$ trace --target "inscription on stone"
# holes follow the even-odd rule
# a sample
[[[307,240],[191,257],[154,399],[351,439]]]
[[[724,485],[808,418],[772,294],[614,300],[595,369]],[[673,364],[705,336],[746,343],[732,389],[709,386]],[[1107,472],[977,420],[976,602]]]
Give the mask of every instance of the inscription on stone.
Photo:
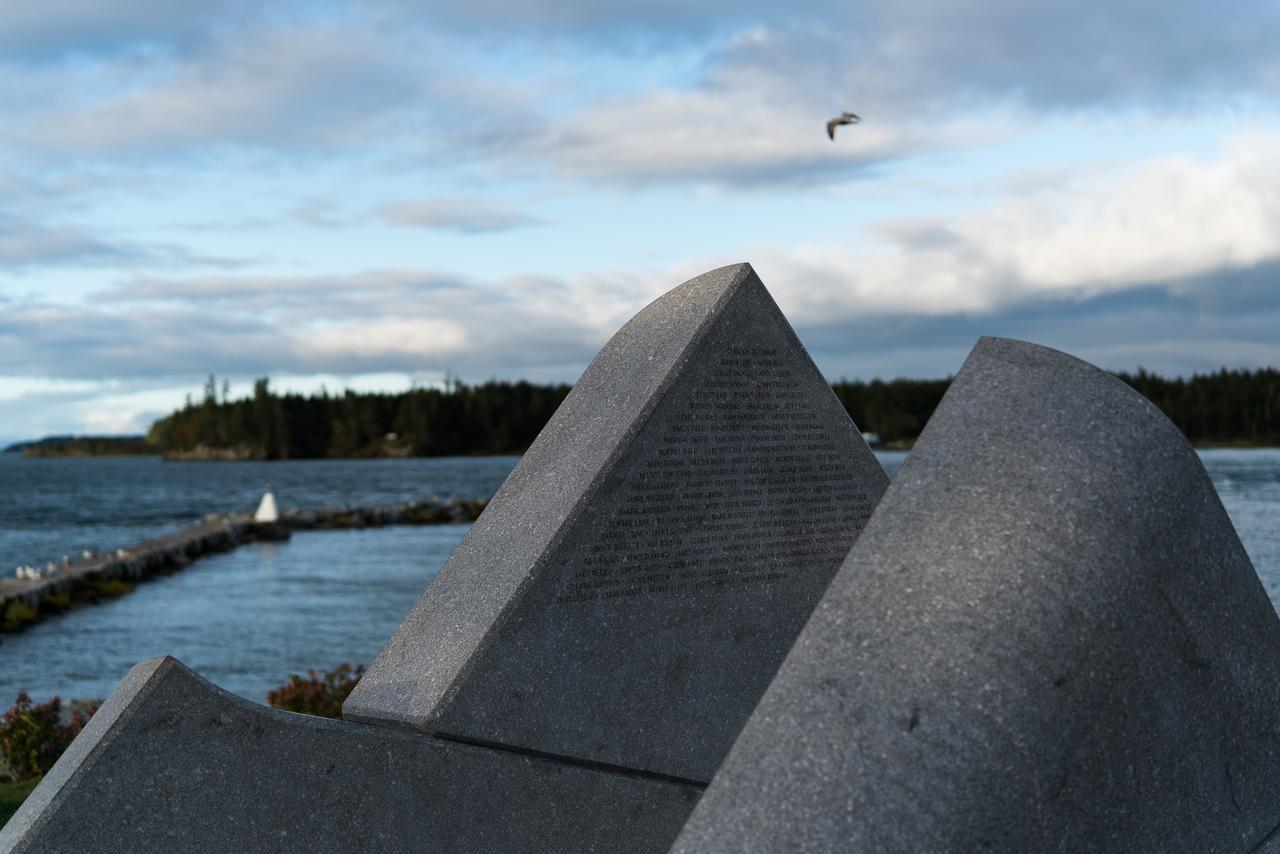
[[[1280,802],[1274,781],[1280,773],[1280,622],[1197,454],[1172,422],[1121,380],[1065,354],[1022,342],[982,338],[957,376],[724,760],[670,854],[772,854],[776,852],[1259,852],[1280,850]]]
[[[883,471],[763,285],[749,266],[718,269],[682,285],[647,306],[608,342],[343,706],[347,720],[393,723],[475,743],[495,744],[696,781],[709,781],[887,485]]]
[[[861,478],[839,460],[837,445],[815,411],[802,405],[796,377],[777,347],[730,347],[690,396],[687,406],[661,435],[653,452],[631,473],[627,493],[571,576],[556,602],[570,604],[709,588],[735,589],[782,580],[788,567],[818,565],[843,558],[844,541],[837,533],[865,523],[875,505]]]

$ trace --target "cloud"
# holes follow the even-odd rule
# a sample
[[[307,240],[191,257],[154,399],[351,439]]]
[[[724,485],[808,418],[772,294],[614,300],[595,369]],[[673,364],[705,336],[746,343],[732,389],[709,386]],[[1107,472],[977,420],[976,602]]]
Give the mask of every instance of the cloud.
[[[670,0],[479,0],[475,3],[297,0],[265,7],[242,0],[212,0],[196,15],[160,0],[48,0],[0,16],[0,271],[40,298],[0,295],[0,374],[84,389],[80,423],[125,424],[165,405],[135,395],[218,376],[400,374],[573,380],[600,345],[646,302],[684,279],[725,262],[751,259],[827,374],[939,376],[955,369],[979,334],[1013,335],[1061,347],[1109,367],[1180,371],[1280,361],[1274,331],[1280,320],[1280,136],[1238,136],[1221,153],[1116,165],[1137,150],[1200,151],[1248,121],[1273,122],[1280,79],[1280,3],[1270,0],[1224,15],[1219,4],[1121,0],[1086,14],[1066,0],[782,5],[770,2],[692,4]],[[396,227],[486,235],[538,225],[549,241],[529,265],[475,255],[465,241],[408,240]],[[617,268],[585,269],[553,248],[605,240],[575,257],[624,259]],[[49,413],[61,399],[3,396],[0,409]],[[824,120],[848,108],[866,121],[828,141]],[[261,270],[214,257],[226,246],[263,257]],[[660,207],[675,198],[686,204],[679,235]],[[919,186],[960,182],[966,190],[933,200]],[[523,199],[555,199],[556,224]],[[325,266],[363,255],[382,265]],[[102,286],[87,298],[85,268]],[[1086,137],[1093,151],[1067,150]],[[610,238],[596,222],[618,222]]]
[[[236,267],[244,263],[237,259],[202,255],[180,246],[161,243],[139,243],[106,239],[76,227],[48,225],[0,215],[0,272],[25,273],[40,269],[60,267],[91,267],[108,268],[126,265],[133,267]]]
[[[954,109],[966,109],[974,98],[1020,101],[1041,108],[1077,107],[1083,104],[1183,94],[1274,93],[1280,82],[1280,59],[1272,48],[1280,34],[1280,4],[1267,0],[1223,16],[1221,4],[1200,0],[1171,5],[1153,0],[1118,0],[1084,14],[1073,0],[994,0],[923,0],[913,3],[873,0],[856,4],[820,2],[786,6],[770,2],[688,4],[672,0],[593,3],[586,0],[481,0],[463,5],[438,1],[425,3],[383,2],[377,7],[411,26],[412,20],[506,32],[509,37],[552,36],[584,42],[603,38],[635,42],[656,53],[682,48],[690,39],[713,43],[735,33],[769,34],[753,43],[735,42],[722,60],[740,69],[750,67],[780,79],[822,77],[844,84],[844,95],[884,102],[906,98],[914,105],[951,102]]]
[[[438,359],[442,357],[456,357],[467,340],[466,332],[456,323],[442,318],[423,317],[412,320],[395,320],[361,323],[338,327],[327,327],[314,330],[300,342],[303,351],[314,358],[323,359],[330,358],[378,361],[384,359]]]
[[[371,32],[319,24],[294,28],[254,28],[151,69],[110,67],[111,72],[123,72],[117,82],[104,90],[101,81],[79,81],[93,95],[73,101],[64,93],[77,82],[77,74],[103,74],[102,70],[74,71],[54,85],[64,97],[35,123],[34,142],[57,151],[99,156],[163,152],[188,148],[206,151],[227,144],[305,149],[366,141],[372,133],[385,132],[391,116],[419,96],[412,71]]]
[[[1037,108],[1077,107],[1088,104],[1145,101],[1169,102],[1172,96],[1234,96],[1245,92],[1274,93],[1280,81],[1280,59],[1271,47],[1280,33],[1280,6],[1270,1],[1252,6],[1247,15],[1223,16],[1220,7],[1206,0],[1179,4],[1176,10],[1154,0],[1120,0],[1093,14],[1082,14],[1079,5],[1065,0],[1044,0],[1034,3],[935,0],[916,4],[875,3],[866,18],[866,36],[859,44],[859,55],[886,68],[904,90],[950,98],[977,96],[1015,99]]]
[[[438,299],[413,300],[394,286],[373,290],[364,314],[352,314],[323,287],[311,295],[316,311],[299,311],[293,302],[263,312],[259,303],[240,312],[209,312],[202,301],[169,305],[131,304],[127,311],[19,303],[0,316],[0,374],[61,378],[58,384],[89,404],[109,394],[79,388],[108,382],[118,395],[129,389],[189,384],[210,372],[234,379],[266,375],[349,375],[377,371],[440,377],[447,369],[471,381],[497,377],[573,381],[608,337],[652,297],[680,282],[683,270],[624,274],[605,271],[572,279],[481,282]],[[1209,274],[1181,288],[1147,285],[1081,297],[1037,293],[984,312],[921,313],[904,310],[807,317],[792,310],[793,285],[766,265],[757,265],[821,369],[830,377],[942,376],[955,371],[979,335],[1005,335],[1059,347],[1108,368],[1131,370],[1140,365],[1169,374],[1276,363],[1280,358],[1274,332],[1280,322],[1280,299],[1273,284],[1280,278],[1280,262],[1270,262],[1243,271]],[[57,401],[24,394],[0,407],[45,411]],[[104,409],[120,424],[142,425],[139,406],[122,405]]]
[[[156,0],[42,0],[38,3],[14,4],[0,18],[0,52],[9,58],[30,61],[60,60],[70,56],[105,53],[151,45],[171,45],[199,41],[208,33],[241,18],[254,7],[248,0],[212,0],[202,3],[198,14],[180,4]]]
[[[853,23],[834,13],[832,20],[807,24],[803,17],[775,27],[751,26],[707,44],[696,68],[687,80],[646,85],[596,95],[565,110],[524,119],[518,134],[492,136],[480,132],[466,139],[465,147],[493,158],[512,158],[527,170],[530,163],[543,164],[557,177],[606,181],[625,187],[706,185],[728,190],[810,189],[851,180],[876,178],[897,161],[940,150],[967,146],[1015,134],[1015,125],[1006,119],[972,115],[957,104],[921,110],[918,94],[905,97],[893,75],[866,57]],[[860,126],[842,129],[834,142],[826,136],[825,121],[848,109],[867,119]]]
[[[570,109],[542,110],[536,117],[523,116],[518,133],[493,133],[485,126],[458,143],[468,150],[515,164],[527,172],[532,164],[543,164],[557,177],[606,181],[625,187],[664,185],[711,185],[743,190],[780,186],[806,187],[873,175],[890,162],[961,141],[972,134],[966,119],[948,115],[923,118],[902,110],[886,110],[832,142],[825,133],[826,119],[846,109],[874,109],[875,99],[864,97],[851,104],[834,58],[848,49],[839,32],[811,26],[777,29],[755,26],[707,44],[690,79],[614,89],[575,102]]]
[[[1237,138],[1216,160],[1200,161],[1185,157],[1160,158],[1029,195],[1019,194],[962,215],[881,222],[856,249],[834,246],[762,247],[757,266],[768,271],[787,310],[803,322],[870,314],[956,315],[989,314],[1038,298],[1084,299],[1155,284],[1173,293],[1197,293],[1205,289],[1205,276],[1226,276],[1280,259],[1280,137],[1261,135]]]
[[[0,424],[4,425],[6,439],[0,439],[0,450],[9,442],[56,434],[144,434],[152,422],[181,405],[184,395],[204,384],[204,376],[191,376],[182,384],[148,381],[67,381],[0,376]]]
[[[907,157],[1018,135],[1037,117],[1068,112],[1119,113],[1137,108],[1224,116],[1256,99],[1271,101],[1280,90],[1280,55],[1271,48],[1280,38],[1280,3],[1267,3],[1251,15],[1224,17],[1213,3],[1182,4],[1176,9],[1143,0],[1125,0],[1097,14],[1080,15],[1078,4],[1057,1],[1028,4],[964,1],[911,4],[874,2],[849,9],[810,7],[780,20],[755,9],[750,23],[703,41],[702,61],[692,79],[644,85],[598,95],[567,112],[547,114],[518,137],[488,146],[493,157],[510,150],[547,164],[561,175],[611,180],[626,185],[702,183],[747,190],[764,185],[810,186],[876,175],[877,168]],[[848,108],[867,120],[832,143],[822,133],[825,119]],[[592,13],[574,3],[549,4],[567,17],[566,26],[591,20]],[[647,22],[656,29],[695,25],[658,13]]]
[[[236,309],[280,308],[290,304],[312,305],[316,300],[357,301],[370,294],[399,297],[467,286],[469,280],[454,274],[411,270],[378,270],[351,274],[285,277],[255,276],[177,278],[138,278],[99,292],[96,298],[103,302],[136,302],[221,303]]]
[[[442,374],[447,368],[470,378],[492,375],[555,378],[577,375],[607,326],[620,321],[631,300],[618,297],[632,285],[625,281],[606,287],[588,279],[572,282],[537,277],[479,280],[428,272],[387,271],[315,278],[140,280],[117,288],[90,304],[68,306],[32,301],[16,302],[0,318],[0,374],[95,380],[109,378],[136,379],[216,373],[236,377],[269,374],[345,374],[389,371]]]
[[[471,234],[499,233],[546,223],[543,219],[478,199],[458,198],[441,198],[427,200],[390,202],[379,207],[376,213],[386,221],[398,225]]]
[[[439,0],[380,0],[369,5],[381,17],[403,27],[426,26],[505,34],[540,40],[549,38],[607,44],[610,49],[623,45],[634,49],[659,52],[725,31],[756,23],[788,20],[793,18],[828,19],[841,5],[827,2],[809,3],[802,7],[781,5],[774,0],[713,0],[701,3],[690,3],[679,0],[612,0],[603,3],[586,0],[476,0],[466,5]]]
[[[1176,293],[1161,285],[1137,287],[1121,292],[1076,299],[1040,295],[989,313],[912,314],[894,313],[844,317],[796,324],[800,337],[828,378],[940,377],[956,372],[979,336],[992,335],[1027,340],[1060,349],[1108,369],[1133,371],[1140,366],[1167,375],[1183,375],[1229,367],[1273,366],[1280,362],[1280,350],[1273,331],[1280,322],[1280,301],[1273,296],[1264,302],[1222,301],[1209,310],[1205,298],[1232,277],[1208,275],[1196,292]],[[1280,278],[1280,264],[1268,264],[1255,271],[1273,282]]]
[[[1088,348],[1115,367],[1204,367],[1206,362],[1280,362],[1273,330],[1259,320],[1280,314],[1280,148],[1276,136],[1237,137],[1215,159],[1161,158],[1012,195],[954,215],[881,221],[848,245],[758,246],[746,253],[795,325],[816,335],[825,365],[846,367],[872,347],[884,354],[874,364],[885,373],[946,371],[979,334],[1011,334]],[[439,270],[389,269],[316,276],[136,277],[99,293],[92,302],[72,307],[16,301],[0,317],[0,352],[13,363],[0,371],[66,378],[141,377],[215,372],[221,375],[461,371],[465,375],[572,379],[606,338],[646,302],[688,277],[741,258],[706,256],[675,267],[601,270],[565,276],[477,277]]]
[[[352,218],[339,210],[337,206],[326,200],[312,198],[301,201],[292,208],[291,215],[295,221],[314,228],[327,229],[339,229],[347,227],[352,224]]]
[[[113,245],[74,228],[46,226],[0,217],[0,271],[77,264],[99,264],[122,261],[137,257],[137,251],[123,246]]]
[[[777,184],[807,185],[871,174],[879,165],[929,147],[912,129],[883,122],[865,124],[831,143],[824,130],[832,108],[812,97],[770,99],[755,91],[736,86],[724,89],[681,92],[659,90],[632,97],[599,102],[523,143],[523,150],[548,162],[562,174],[596,179],[605,178],[626,185],[702,183],[749,188]]]
[[[1220,114],[1251,98],[1270,101],[1280,89],[1280,4],[1270,0],[1231,17],[1205,1],[1170,6],[1145,0],[1120,0],[1089,16],[1064,0],[1019,4],[973,0],[785,7],[763,2],[703,5],[674,3],[485,0],[464,6],[439,2],[289,3],[266,16],[238,0],[225,0],[201,16],[175,13],[155,0],[111,0],[98,4],[56,0],[0,21],[0,49],[8,42],[88,51],[90,60],[23,72],[10,93],[0,81],[0,108],[22,118],[1,131],[34,158],[52,154],[102,159],[189,154],[207,157],[229,146],[269,150],[292,159],[340,148],[391,161],[477,165],[488,172],[612,181],[625,186],[702,183],[724,187],[811,186],[869,176],[903,158],[1015,133],[1028,117],[1048,112],[1185,106]],[[632,40],[638,33],[648,46],[626,75],[599,73],[619,61],[613,36]],[[868,119],[832,144],[821,130],[826,119],[846,108]],[[529,56],[549,51],[548,36],[565,59],[526,75]],[[480,61],[471,49],[477,38],[500,39],[496,61]],[[120,44],[169,45],[145,55],[119,55],[106,48]],[[486,221],[462,225],[440,211],[441,227],[488,228]]]

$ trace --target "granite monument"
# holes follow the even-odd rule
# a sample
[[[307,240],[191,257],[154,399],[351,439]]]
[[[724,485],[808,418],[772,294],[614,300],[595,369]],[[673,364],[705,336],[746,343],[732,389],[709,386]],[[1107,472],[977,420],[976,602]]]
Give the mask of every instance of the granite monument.
[[[451,739],[644,771],[705,784],[714,772],[887,485],[882,469],[750,265],[742,264],[711,271],[671,291],[638,314],[605,346],[343,706],[345,719],[420,729]]]
[[[1280,812],[1280,623],[1194,449],[1159,411],[1120,380],[1062,353],[1010,340],[982,339],[964,365],[685,827],[672,852],[780,852],[1055,851],[1246,852],[1275,849]]]
[[[172,658],[156,658],[137,664],[0,834],[0,851],[47,854],[101,852],[230,852],[405,851],[460,854],[483,852],[652,852],[665,850],[701,791],[693,786],[443,741],[402,732],[273,710],[219,690]]]
[[[0,851],[332,850],[665,852],[888,484],[884,473],[749,265],[736,265],[697,277],[652,303],[606,345],[348,700],[342,722],[273,711],[222,692],[171,658],[137,664],[0,835]]]

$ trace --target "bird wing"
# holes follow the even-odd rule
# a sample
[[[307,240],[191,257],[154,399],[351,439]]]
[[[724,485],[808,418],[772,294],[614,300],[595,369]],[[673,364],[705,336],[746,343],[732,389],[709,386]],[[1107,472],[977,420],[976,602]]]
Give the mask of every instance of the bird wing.
[[[828,135],[831,140],[834,140],[835,129],[838,123],[835,119],[827,121],[826,126]]]

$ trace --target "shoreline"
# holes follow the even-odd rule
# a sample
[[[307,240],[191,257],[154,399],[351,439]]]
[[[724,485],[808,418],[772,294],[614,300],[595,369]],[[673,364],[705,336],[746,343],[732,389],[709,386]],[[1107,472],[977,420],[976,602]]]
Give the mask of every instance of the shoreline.
[[[65,452],[43,451],[32,453],[22,450],[6,450],[0,452],[30,459],[142,458],[158,458],[166,463],[235,462],[304,462],[370,460],[472,458],[519,456],[523,453],[518,451],[486,453],[431,455],[416,455],[399,453],[367,454],[348,456],[294,457],[279,459],[243,454],[233,449],[220,449],[216,451],[188,452],[149,451],[132,453],[115,451],[99,453],[76,451]],[[1280,449],[1280,444],[1253,441],[1248,439],[1217,439],[1213,440],[1188,440],[1196,450],[1257,450]],[[904,438],[869,445],[873,451],[910,451],[917,438]]]

